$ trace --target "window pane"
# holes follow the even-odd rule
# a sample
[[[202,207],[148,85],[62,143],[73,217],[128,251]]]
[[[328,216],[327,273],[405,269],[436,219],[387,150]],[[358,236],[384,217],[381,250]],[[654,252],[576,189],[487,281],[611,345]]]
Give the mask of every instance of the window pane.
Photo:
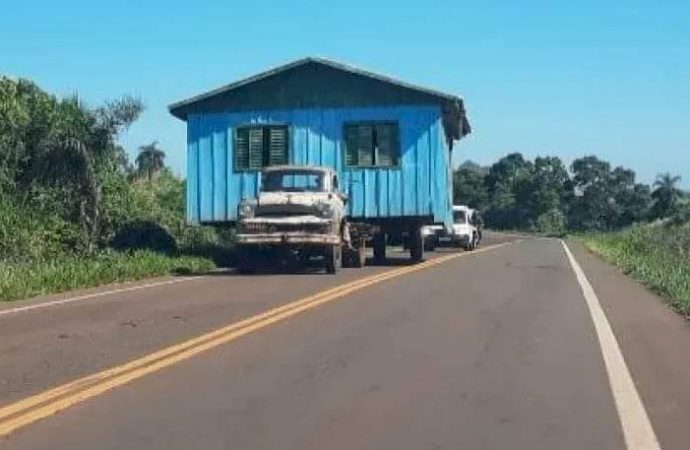
[[[287,164],[287,155],[288,151],[287,138],[287,127],[282,126],[280,127],[270,127],[268,130],[268,150],[267,165],[280,165]]]
[[[237,128],[236,133],[235,150],[234,148],[235,156],[236,170],[245,170],[249,168],[249,147],[248,143],[249,139],[249,130],[246,128]]]
[[[373,166],[375,162],[374,159],[373,126],[369,125],[358,125],[358,166]]]
[[[259,169],[263,166],[264,160],[264,148],[263,129],[261,128],[253,127],[249,129],[249,168],[254,169]]]
[[[384,166],[388,167],[397,165],[398,161],[399,146],[398,141],[398,129],[397,124],[377,124],[376,129],[377,151],[377,166]]]
[[[345,130],[345,137],[346,153],[345,157],[347,166],[358,166],[358,156],[359,152],[358,147],[358,125],[346,125]]]
[[[350,123],[345,126],[345,162],[347,166],[362,167],[392,167],[397,165],[399,161],[399,128],[397,123],[362,122],[364,123]]]
[[[297,171],[293,170],[278,171],[280,172],[273,171],[265,173],[262,180],[262,190],[266,192],[283,191],[294,191],[298,192],[307,191],[320,192],[324,191],[324,173],[311,171],[301,170]]]

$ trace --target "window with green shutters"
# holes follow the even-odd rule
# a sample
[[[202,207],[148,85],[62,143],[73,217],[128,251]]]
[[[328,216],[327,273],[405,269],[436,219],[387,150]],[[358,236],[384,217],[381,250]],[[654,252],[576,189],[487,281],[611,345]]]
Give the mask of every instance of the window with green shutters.
[[[358,122],[356,123],[347,123],[344,130],[345,138],[345,162],[347,167],[398,167],[400,156],[399,127],[397,122]]]
[[[234,148],[235,158],[235,170],[259,170],[264,167],[269,166],[288,164],[288,127],[283,125],[267,125],[265,126],[246,126],[237,128],[235,134]]]

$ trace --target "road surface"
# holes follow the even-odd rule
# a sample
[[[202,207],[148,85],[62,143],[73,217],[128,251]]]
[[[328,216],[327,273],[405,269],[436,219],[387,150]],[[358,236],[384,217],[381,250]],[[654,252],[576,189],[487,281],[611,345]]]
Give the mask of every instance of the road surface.
[[[481,252],[438,251],[420,266],[407,266],[402,259],[392,259],[388,265],[345,270],[336,277],[313,273],[242,276],[227,272],[207,276],[154,281],[88,291],[2,306],[0,310],[0,448],[5,449],[378,449],[688,449],[685,431],[690,415],[690,329],[653,295],[571,243],[570,250],[593,290],[588,298],[559,239],[527,239],[506,235],[489,235]],[[613,330],[613,342],[606,341],[605,330]],[[597,318],[595,306],[600,304],[603,314]]]

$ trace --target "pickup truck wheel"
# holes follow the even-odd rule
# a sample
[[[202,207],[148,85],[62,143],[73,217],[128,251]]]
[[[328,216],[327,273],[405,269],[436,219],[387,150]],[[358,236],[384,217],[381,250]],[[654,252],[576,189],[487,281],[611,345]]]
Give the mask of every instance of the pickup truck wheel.
[[[342,266],[342,247],[339,245],[329,247],[326,251],[326,272],[330,274],[336,274]]]

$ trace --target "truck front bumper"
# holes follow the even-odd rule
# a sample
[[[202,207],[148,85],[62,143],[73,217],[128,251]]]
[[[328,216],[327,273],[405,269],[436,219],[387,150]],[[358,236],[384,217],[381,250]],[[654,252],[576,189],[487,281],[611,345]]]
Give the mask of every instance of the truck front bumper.
[[[236,235],[236,243],[239,245],[336,245],[341,243],[341,236],[330,234],[318,234],[298,232],[275,232],[273,233],[248,233]]]

